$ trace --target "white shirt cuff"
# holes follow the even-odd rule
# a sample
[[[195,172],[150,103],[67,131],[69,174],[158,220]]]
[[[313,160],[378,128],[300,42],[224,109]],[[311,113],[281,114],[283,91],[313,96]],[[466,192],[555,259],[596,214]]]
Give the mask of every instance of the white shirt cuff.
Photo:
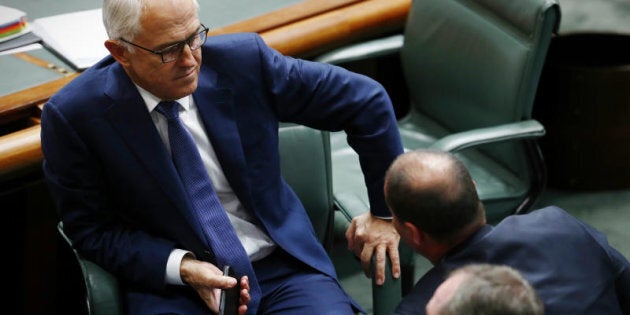
[[[180,270],[181,262],[183,257],[187,254],[192,254],[192,252],[175,248],[177,249],[173,249],[169,256],[166,267],[166,284],[179,285],[187,285],[181,280]]]

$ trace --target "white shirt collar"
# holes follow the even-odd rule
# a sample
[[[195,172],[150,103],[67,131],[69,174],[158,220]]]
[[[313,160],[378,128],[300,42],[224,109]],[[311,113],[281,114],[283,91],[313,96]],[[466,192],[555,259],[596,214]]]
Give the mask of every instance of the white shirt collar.
[[[144,89],[136,84],[136,86],[150,113],[152,112],[161,100],[161,99]],[[188,111],[190,106],[190,95],[176,100],[182,107],[186,111]]]

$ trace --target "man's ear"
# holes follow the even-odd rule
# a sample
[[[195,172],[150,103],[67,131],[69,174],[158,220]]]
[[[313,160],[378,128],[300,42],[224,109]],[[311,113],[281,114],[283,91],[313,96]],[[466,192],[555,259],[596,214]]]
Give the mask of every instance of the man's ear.
[[[104,44],[114,59],[116,59],[121,65],[126,66],[129,62],[127,55],[128,51],[126,47],[117,41],[115,40],[109,39],[107,40],[106,40]]]
[[[409,240],[412,244],[414,248],[420,248],[426,241],[426,237],[425,233],[424,233],[413,224],[409,222],[405,222],[403,223],[409,234]]]

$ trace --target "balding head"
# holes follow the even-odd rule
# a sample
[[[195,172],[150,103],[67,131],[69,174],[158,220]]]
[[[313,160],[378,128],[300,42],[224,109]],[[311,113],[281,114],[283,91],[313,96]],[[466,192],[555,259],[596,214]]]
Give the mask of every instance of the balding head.
[[[385,180],[385,196],[389,207],[398,220],[411,223],[438,241],[448,243],[456,240],[465,228],[485,222],[484,213],[473,182],[469,173],[463,164],[451,154],[439,151],[425,150],[416,150],[402,154],[396,159],[387,172]]]

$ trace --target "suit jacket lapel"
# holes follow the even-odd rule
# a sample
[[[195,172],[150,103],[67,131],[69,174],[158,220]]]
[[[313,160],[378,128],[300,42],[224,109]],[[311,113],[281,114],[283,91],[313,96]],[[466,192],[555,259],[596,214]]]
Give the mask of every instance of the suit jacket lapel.
[[[108,110],[106,115],[113,127],[120,135],[137,157],[140,162],[162,187],[165,193],[173,200],[176,205],[186,205],[185,190],[178,179],[178,175],[150,116],[139,93],[127,75],[120,68],[115,70],[115,79],[109,80],[105,92],[113,99],[112,104]],[[179,207],[186,216],[191,212],[181,207]]]
[[[164,191],[175,204],[179,206],[183,214],[188,217],[192,212],[185,208],[190,206],[185,195],[185,190],[178,179],[178,175],[139,93],[121,67],[117,67],[113,72],[113,78],[107,81],[106,94],[112,98],[112,104],[107,113],[107,117],[113,126],[135,154],[141,163],[162,187]],[[207,133],[227,179],[235,193],[246,208],[253,210],[250,192],[244,171],[247,167],[233,108],[233,98],[232,91],[218,83],[218,74],[206,69],[200,76],[198,89],[193,95]]]
[[[246,170],[246,162],[239,131],[235,117],[232,90],[226,87],[220,80],[220,76],[215,73],[200,73],[199,86],[197,90],[193,95],[209,138],[215,151],[220,164],[229,183],[243,205],[248,209],[252,209],[251,204],[250,190],[246,181],[247,175],[242,173]]]

